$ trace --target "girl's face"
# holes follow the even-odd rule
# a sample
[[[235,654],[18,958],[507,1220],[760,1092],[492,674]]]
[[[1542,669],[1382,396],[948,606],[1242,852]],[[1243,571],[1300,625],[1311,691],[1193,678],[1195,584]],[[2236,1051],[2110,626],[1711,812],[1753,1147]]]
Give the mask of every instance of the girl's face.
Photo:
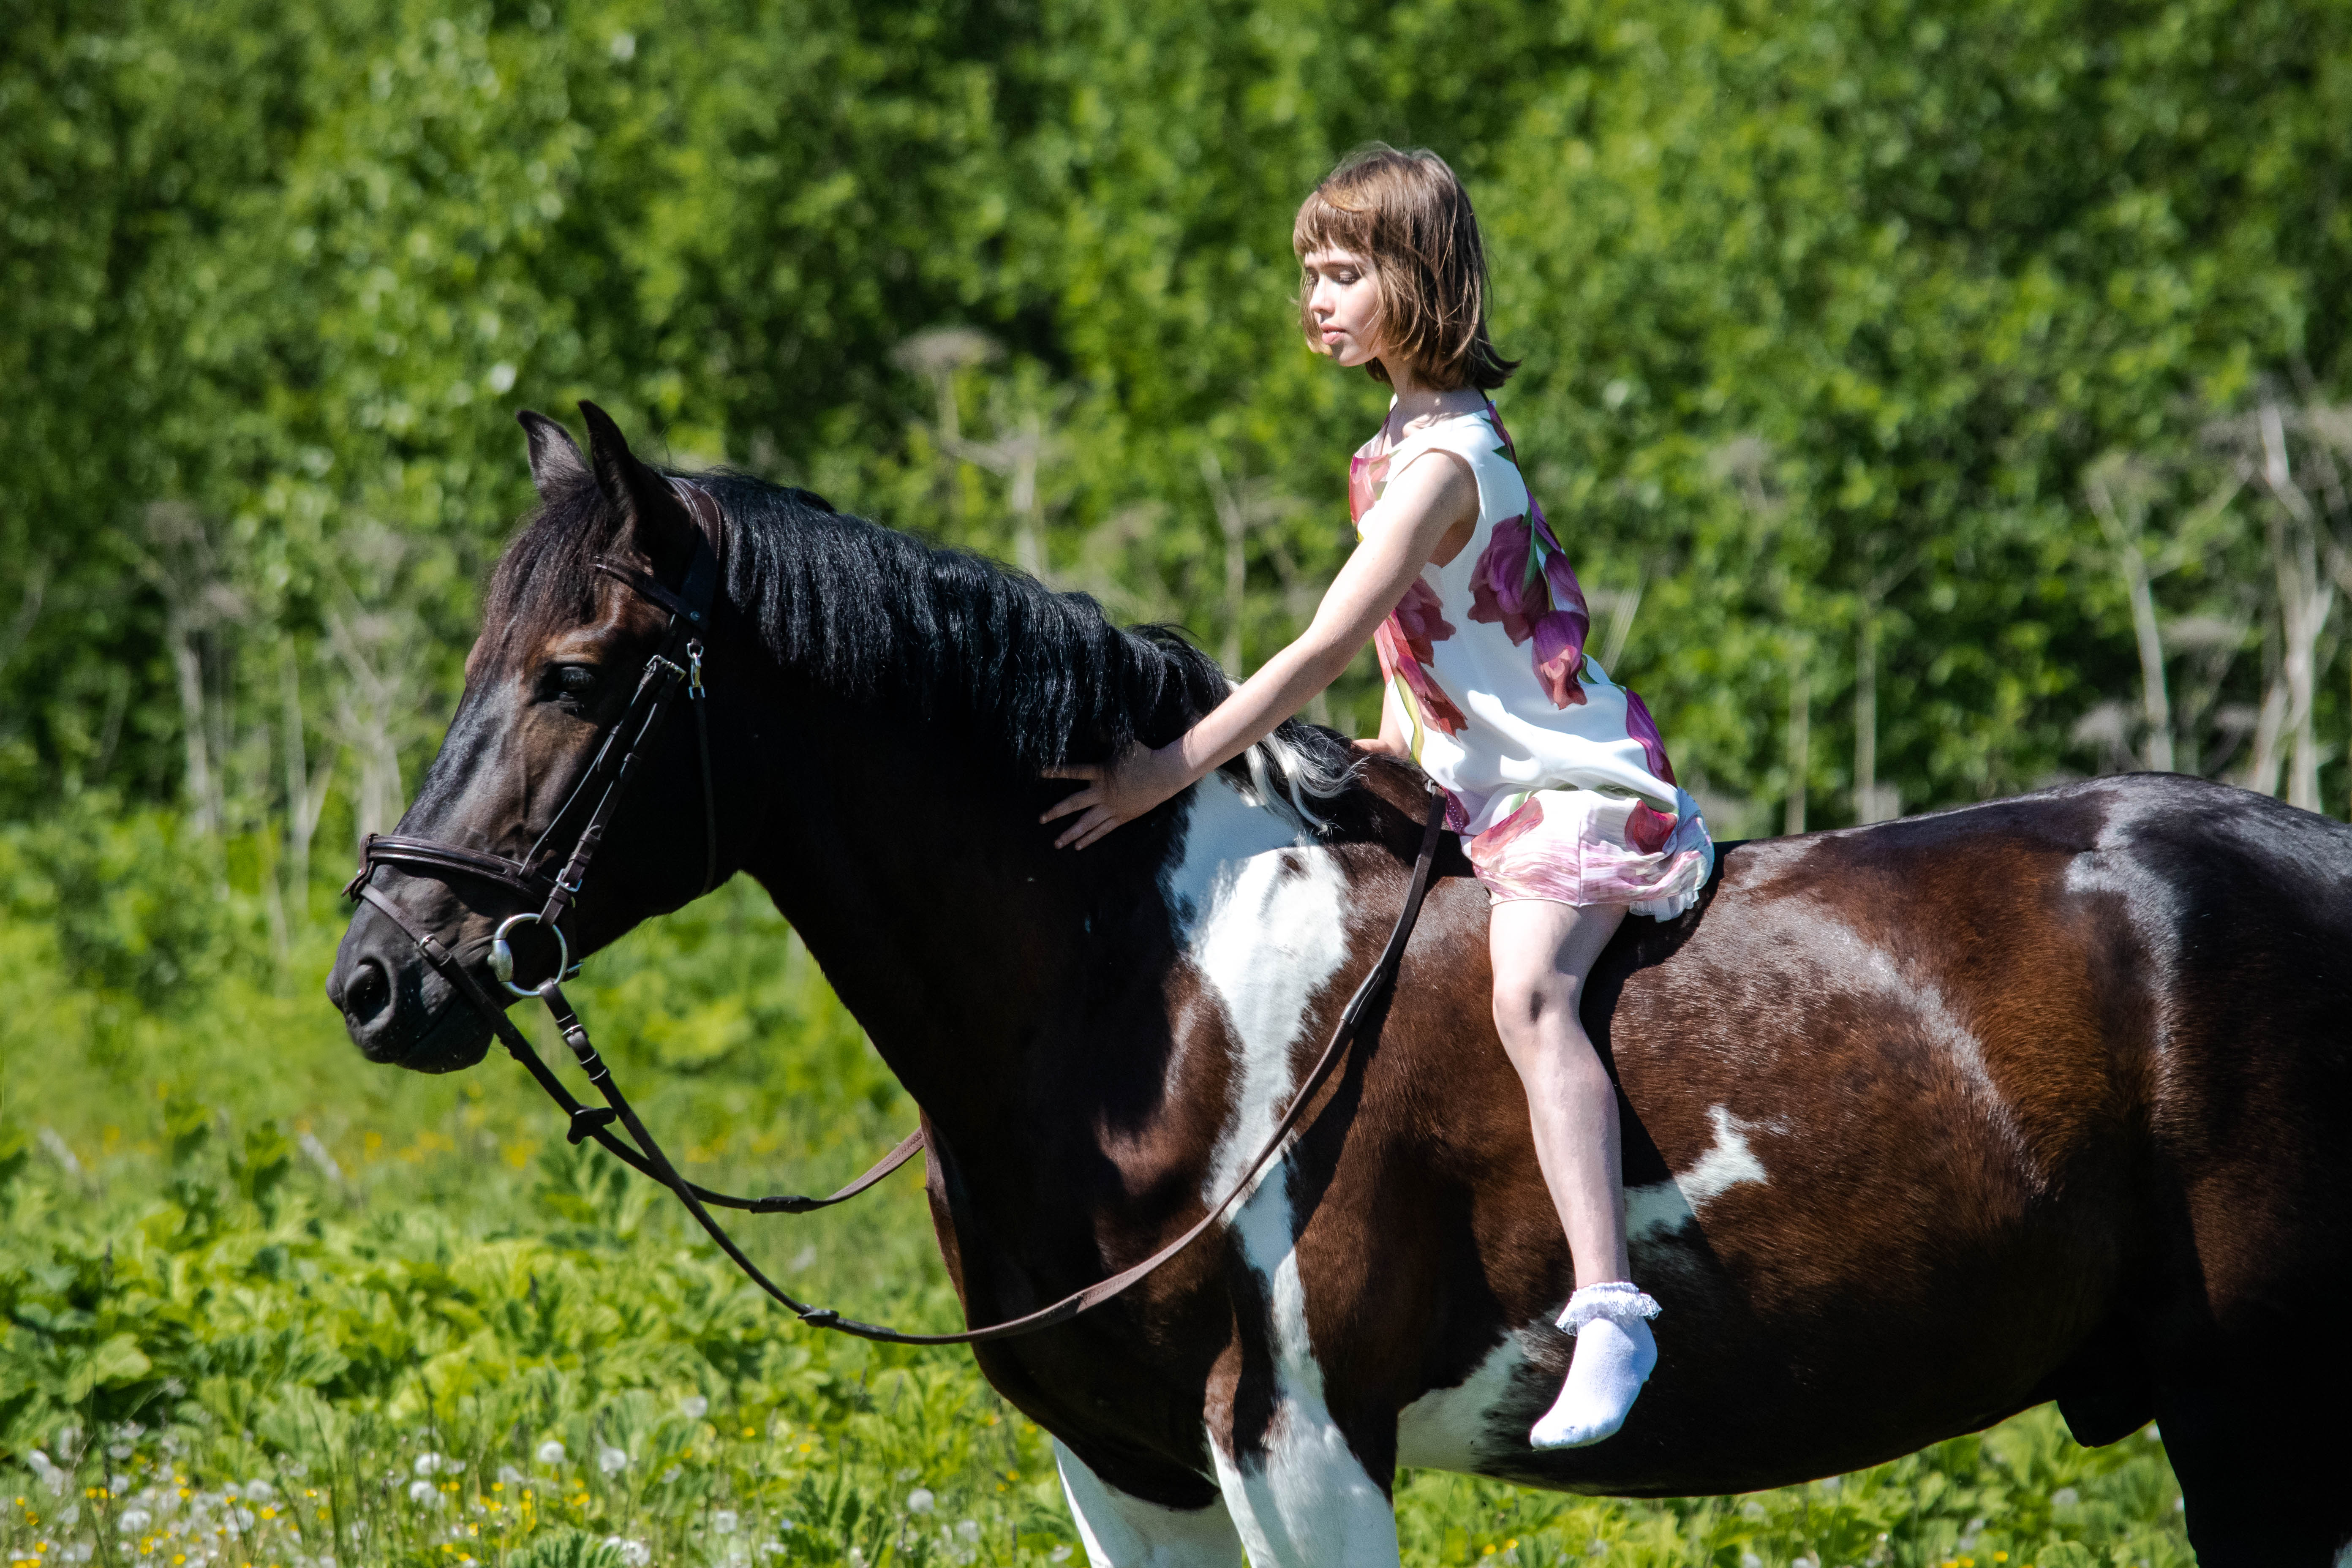
[[[1350,252],[1336,248],[1321,248],[1306,253],[1301,261],[1309,288],[1307,314],[1319,337],[1319,347],[1343,366],[1354,369],[1382,355],[1378,335],[1380,299],[1371,262]]]

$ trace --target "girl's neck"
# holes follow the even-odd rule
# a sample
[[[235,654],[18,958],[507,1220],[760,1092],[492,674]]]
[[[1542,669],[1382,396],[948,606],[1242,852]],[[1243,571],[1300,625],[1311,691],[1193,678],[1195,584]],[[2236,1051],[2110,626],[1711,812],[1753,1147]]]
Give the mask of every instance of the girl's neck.
[[[1417,424],[1486,408],[1487,401],[1483,392],[1474,387],[1444,390],[1426,384],[1402,366],[1387,365],[1394,395],[1387,424],[1392,437],[1400,438]]]

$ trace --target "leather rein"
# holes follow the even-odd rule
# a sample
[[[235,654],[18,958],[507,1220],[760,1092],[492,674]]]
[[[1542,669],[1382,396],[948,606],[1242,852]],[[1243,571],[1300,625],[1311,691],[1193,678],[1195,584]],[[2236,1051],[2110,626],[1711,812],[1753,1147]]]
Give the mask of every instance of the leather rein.
[[[844,1202],[877,1184],[926,1147],[919,1126],[857,1179],[825,1197],[779,1194],[752,1198],[718,1193],[685,1179],[638,1117],[560,987],[577,971],[559,921],[577,900],[588,869],[683,680],[695,715],[706,842],[705,894],[718,879],[718,837],[702,673],[703,640],[718,585],[720,518],[715,497],[684,479],[670,482],[698,523],[696,553],[677,593],[627,564],[599,560],[593,565],[671,615],[665,640],[648,660],[628,707],[605,735],[590,767],[529,853],[518,859],[412,836],[371,833],[362,840],[361,867],[343,892],[373,906],[400,929],[568,1118],[567,1141],[591,1140],[628,1166],[670,1189],[725,1255],[758,1287],[808,1324],[880,1342],[916,1345],[975,1343],[1025,1334],[1061,1323],[1117,1297],[1185,1249],[1243,1198],[1287,1141],[1357,1036],[1364,1015],[1392,984],[1427,890],[1444,821],[1446,796],[1434,791],[1406,896],[1386,945],[1341,1012],[1327,1044],[1255,1157],[1219,1199],[1182,1234],[1138,1263],[1045,1307],[993,1325],[950,1333],[907,1333],[798,1300],[751,1261],[709,1211],[715,1206],[755,1214],[805,1213]],[[498,883],[541,902],[539,910],[510,916],[496,929],[489,952],[492,973],[514,997],[541,999],[604,1105],[592,1107],[576,1099],[461,960],[373,884],[378,867],[443,879],[457,875]],[[556,972],[536,986],[516,984],[508,932],[524,924],[542,927],[557,942]],[[559,870],[541,869],[551,838],[589,800],[586,820]]]

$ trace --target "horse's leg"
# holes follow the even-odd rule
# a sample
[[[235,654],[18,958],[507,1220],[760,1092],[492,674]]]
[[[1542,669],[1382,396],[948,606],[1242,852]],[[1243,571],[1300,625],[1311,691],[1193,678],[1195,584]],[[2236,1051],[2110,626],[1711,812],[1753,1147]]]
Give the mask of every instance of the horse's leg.
[[[1107,1484],[1057,1439],[1055,1449],[1065,1492],[1093,1568],[1241,1568],[1244,1550],[1232,1516],[1221,1502],[1192,1510],[1167,1507],[1122,1492]]]
[[[1237,1457],[1227,1450],[1227,1436],[1212,1427],[1210,1446],[1228,1510],[1247,1547],[1251,1568],[1373,1568],[1401,1563],[1392,1500],[1360,1463],[1337,1424],[1319,1404],[1286,1399],[1276,1406],[1273,1421],[1252,1451]]]
[[[2316,1355],[2305,1356],[2286,1342],[2271,1345],[2268,1354],[2214,1357],[2181,1381],[2160,1381],[2156,1395],[2159,1429],[2184,1496],[2188,1531],[2201,1568],[2320,1568],[2352,1564],[2352,1493],[2342,1476],[2345,1380],[2297,1363],[2328,1357],[2327,1341],[2341,1331],[2337,1327],[2303,1340]]]

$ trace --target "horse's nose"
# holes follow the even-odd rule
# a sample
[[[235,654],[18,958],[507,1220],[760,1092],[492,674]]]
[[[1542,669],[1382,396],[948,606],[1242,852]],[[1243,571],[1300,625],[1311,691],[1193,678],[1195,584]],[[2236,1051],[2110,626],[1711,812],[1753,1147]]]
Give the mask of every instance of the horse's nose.
[[[389,1006],[393,995],[390,979],[380,961],[373,956],[359,960],[343,987],[337,1004],[344,1015],[348,1026],[355,1032],[363,1029]],[[330,993],[332,997],[335,988],[331,979]]]
[[[419,1026],[417,986],[413,977],[404,985],[399,964],[379,947],[373,921],[356,921],[327,979],[328,998],[342,1015],[349,1037],[369,1060],[380,1063],[399,1063],[415,1048]]]

